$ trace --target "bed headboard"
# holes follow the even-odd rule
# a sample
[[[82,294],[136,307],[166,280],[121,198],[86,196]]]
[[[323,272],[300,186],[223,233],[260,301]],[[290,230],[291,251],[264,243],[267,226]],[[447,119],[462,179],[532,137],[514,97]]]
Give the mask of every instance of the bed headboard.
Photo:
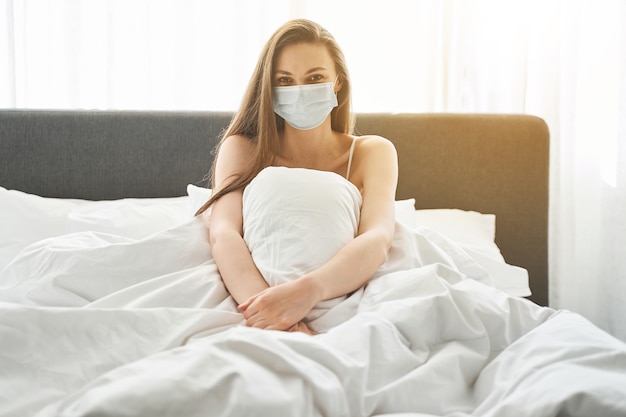
[[[450,114],[357,114],[357,134],[380,134],[395,142],[399,156],[400,174],[397,199],[416,198],[416,208],[456,208],[496,214],[496,241],[508,263],[524,267],[529,271],[532,300],[541,305],[548,304],[548,247],[549,132],[542,118],[523,115]],[[99,200],[129,197],[169,197],[185,195],[187,183],[206,185],[205,176],[211,165],[213,150],[233,114],[217,112],[93,111],[1,110],[0,115],[0,186],[49,197],[76,198]]]

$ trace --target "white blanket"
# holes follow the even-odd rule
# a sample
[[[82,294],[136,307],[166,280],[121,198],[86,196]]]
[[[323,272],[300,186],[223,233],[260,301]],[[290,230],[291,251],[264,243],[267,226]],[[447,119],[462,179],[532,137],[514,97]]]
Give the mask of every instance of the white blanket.
[[[222,282],[212,258],[205,227],[196,218],[178,227],[138,240],[108,234],[81,232],[43,241],[26,248],[0,275],[0,416],[8,416],[266,416],[365,416],[404,413],[414,416],[626,416],[626,346],[576,314],[539,307],[524,299],[512,297],[489,286],[489,274],[453,243],[429,229],[412,230],[399,223],[389,259],[365,288],[336,302],[312,320],[319,336],[246,328]],[[316,242],[305,239],[307,245],[292,253],[304,268]]]

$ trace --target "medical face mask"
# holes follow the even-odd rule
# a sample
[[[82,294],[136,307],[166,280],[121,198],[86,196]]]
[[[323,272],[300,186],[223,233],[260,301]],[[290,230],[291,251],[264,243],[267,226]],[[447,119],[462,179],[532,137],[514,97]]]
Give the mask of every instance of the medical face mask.
[[[321,125],[334,107],[338,106],[337,96],[334,91],[334,86],[335,82],[327,83],[274,87],[273,92],[274,111],[293,127],[300,130],[308,130],[313,129]]]

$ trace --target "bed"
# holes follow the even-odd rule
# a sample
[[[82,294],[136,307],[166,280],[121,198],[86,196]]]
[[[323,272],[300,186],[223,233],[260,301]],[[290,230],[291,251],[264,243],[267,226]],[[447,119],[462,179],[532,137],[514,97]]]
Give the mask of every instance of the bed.
[[[214,112],[0,110],[0,416],[296,415],[301,416],[556,416],[626,416],[626,346],[576,313],[548,308],[547,264],[549,161],[549,130],[541,118],[525,115],[462,114],[357,114],[356,131],[361,134],[377,134],[392,139],[398,151],[400,172],[396,206],[396,236],[388,259],[368,284],[310,320],[318,336],[247,328],[225,289],[210,253],[205,227],[192,213],[211,195],[206,178],[217,142],[233,114]],[[307,263],[317,241],[312,231],[298,260]]]

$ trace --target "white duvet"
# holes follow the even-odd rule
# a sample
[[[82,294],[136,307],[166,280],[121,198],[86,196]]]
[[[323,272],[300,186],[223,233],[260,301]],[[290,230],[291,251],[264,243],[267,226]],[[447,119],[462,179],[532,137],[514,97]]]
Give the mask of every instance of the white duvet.
[[[218,274],[203,225],[195,218],[181,225],[138,240],[99,232],[79,232],[37,242],[22,251],[0,274],[0,416],[370,416],[374,415],[439,416],[626,416],[626,346],[576,314],[542,307],[492,288],[489,273],[452,241],[427,228],[412,229],[399,222],[389,259],[365,287],[348,296],[319,305],[309,318],[318,336],[246,328]],[[341,176],[291,171],[272,177],[276,169],[265,183],[246,190],[246,238],[261,272],[276,285],[323,261],[358,225],[359,196]],[[322,181],[316,199],[331,193],[345,194],[339,209],[328,204],[295,203],[280,180],[299,175],[313,175],[312,181]],[[305,222],[325,211],[329,224],[313,229]],[[286,236],[293,243],[277,252],[271,245],[282,245]],[[317,207],[315,216],[305,212]]]

